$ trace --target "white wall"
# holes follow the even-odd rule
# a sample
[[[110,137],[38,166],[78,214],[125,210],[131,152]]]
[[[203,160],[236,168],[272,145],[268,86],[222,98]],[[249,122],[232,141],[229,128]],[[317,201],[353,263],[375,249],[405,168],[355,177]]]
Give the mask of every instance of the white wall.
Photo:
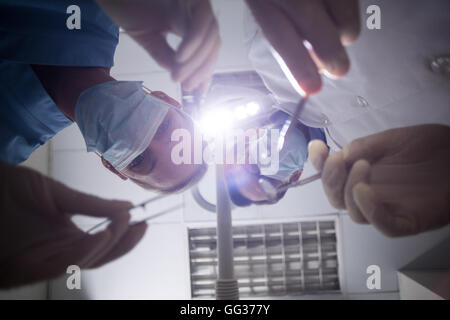
[[[432,248],[450,235],[450,226],[434,231],[421,234],[414,236],[398,238],[389,238],[384,236],[371,226],[355,224],[346,213],[341,218],[342,247],[345,288],[348,293],[354,293],[387,292],[398,291],[397,271],[419,256]],[[369,290],[366,285],[366,280],[368,276],[366,270],[369,265],[378,265],[381,269],[381,290]]]
[[[444,300],[449,299],[448,276],[450,270],[406,270],[398,273],[399,284],[400,288],[400,300]],[[440,294],[439,289],[443,290],[442,295]]]

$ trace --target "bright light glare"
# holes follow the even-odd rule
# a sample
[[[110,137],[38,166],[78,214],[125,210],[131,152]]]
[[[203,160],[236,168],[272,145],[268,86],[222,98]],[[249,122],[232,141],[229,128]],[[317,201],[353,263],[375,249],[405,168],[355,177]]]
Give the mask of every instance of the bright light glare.
[[[252,115],[254,115],[258,113],[260,109],[260,107],[258,103],[254,102],[249,102],[246,106],[246,108],[247,114]]]
[[[281,56],[272,48],[271,50],[274,57],[277,62],[282,70],[284,74],[289,81],[290,83],[296,91],[298,93],[303,97],[306,95],[305,91],[301,88],[299,84],[291,72],[289,68]]]
[[[260,105],[255,102],[250,102],[245,105],[238,106],[231,111],[225,108],[215,108],[204,113],[201,117],[199,122],[198,122],[200,129],[205,136],[209,138],[214,138],[226,134],[233,128],[233,124],[237,121],[243,120],[258,113],[260,109]]]
[[[239,106],[234,109],[234,115],[237,120],[242,120],[250,116],[254,116],[255,115],[259,112],[260,108],[259,104],[255,102],[250,102],[243,106]]]
[[[234,115],[236,119],[241,120],[245,119],[247,116],[247,109],[243,106],[238,106],[234,111]]]
[[[218,110],[210,111],[204,114],[201,118],[199,122],[200,129],[202,130],[202,133],[208,137],[213,137],[221,135],[225,133],[232,128],[233,124],[233,117],[232,113],[226,110],[220,109]]]

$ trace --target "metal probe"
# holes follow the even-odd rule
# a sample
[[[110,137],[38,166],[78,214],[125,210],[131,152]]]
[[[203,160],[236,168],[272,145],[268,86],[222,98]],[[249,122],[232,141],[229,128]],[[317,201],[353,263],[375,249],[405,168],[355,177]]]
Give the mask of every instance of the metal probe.
[[[281,151],[283,147],[285,142],[293,128],[296,124],[298,117],[303,109],[308,99],[308,96],[304,96],[299,102],[293,114],[290,119],[286,121],[281,130],[280,135],[280,139],[278,143],[278,151]]]
[[[157,217],[161,216],[179,208],[183,206],[182,205],[178,205],[162,211],[156,214],[150,216],[142,220],[135,223],[129,225],[131,226],[144,221],[150,220]],[[167,194],[163,194],[159,195],[144,201],[138,204],[129,209],[132,210],[138,208],[145,208],[145,206],[149,203],[153,202],[168,196]],[[101,222],[87,230],[87,233],[91,233],[94,230],[107,223],[111,221],[110,219],[105,219],[105,220]]]

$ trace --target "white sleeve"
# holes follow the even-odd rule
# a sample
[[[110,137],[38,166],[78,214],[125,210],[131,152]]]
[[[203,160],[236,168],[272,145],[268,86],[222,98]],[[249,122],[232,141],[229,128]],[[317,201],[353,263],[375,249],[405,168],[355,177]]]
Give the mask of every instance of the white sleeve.
[[[254,69],[260,76],[268,89],[280,103],[297,103],[299,99],[299,95],[291,85],[273,56],[271,52],[271,45],[266,39],[262,31],[256,22],[250,10],[247,8],[244,17],[245,44],[247,49],[248,56]]]

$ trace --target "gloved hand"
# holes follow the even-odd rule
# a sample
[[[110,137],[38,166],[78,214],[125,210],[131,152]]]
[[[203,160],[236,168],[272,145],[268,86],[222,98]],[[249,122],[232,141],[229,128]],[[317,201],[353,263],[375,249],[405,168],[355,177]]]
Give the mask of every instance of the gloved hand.
[[[348,45],[357,38],[360,30],[359,9],[358,0],[343,0],[339,1],[331,0],[245,0],[267,39],[284,60],[293,75],[304,91],[310,94],[319,91],[321,84],[321,79],[317,70],[325,70],[331,75],[335,77],[343,76],[349,70],[349,60],[343,45]],[[313,50],[309,50],[302,44],[305,39],[312,45]]]
[[[97,0],[98,3],[111,18],[115,22],[124,29],[153,57],[158,64],[170,71],[174,81],[181,82],[186,90],[192,90],[199,87],[201,91],[205,92],[209,84],[212,71],[218,56],[221,43],[217,23],[210,4],[208,0],[130,0],[126,1],[116,0]],[[176,52],[170,47],[166,40],[167,33],[173,33],[183,38]]]
[[[123,201],[106,200],[70,189],[64,185],[27,168],[0,163],[0,287],[5,288],[52,278],[65,273],[68,265],[77,265],[81,268],[96,268],[123,255],[132,249],[144,235],[147,225],[143,223],[128,227],[130,217],[128,211],[133,204]],[[113,220],[106,230],[91,235],[86,233],[77,228],[70,220],[72,214],[83,214],[98,217],[105,217]]]
[[[347,209],[350,216],[356,223],[371,223],[387,236],[403,236],[415,234],[444,226],[450,222],[450,172],[448,168],[450,161],[450,127],[439,125],[421,125],[390,130],[355,140],[341,151],[330,155],[322,141],[313,141],[309,147],[310,158],[317,170],[322,170],[322,180],[325,192],[331,204],[338,209]]]

